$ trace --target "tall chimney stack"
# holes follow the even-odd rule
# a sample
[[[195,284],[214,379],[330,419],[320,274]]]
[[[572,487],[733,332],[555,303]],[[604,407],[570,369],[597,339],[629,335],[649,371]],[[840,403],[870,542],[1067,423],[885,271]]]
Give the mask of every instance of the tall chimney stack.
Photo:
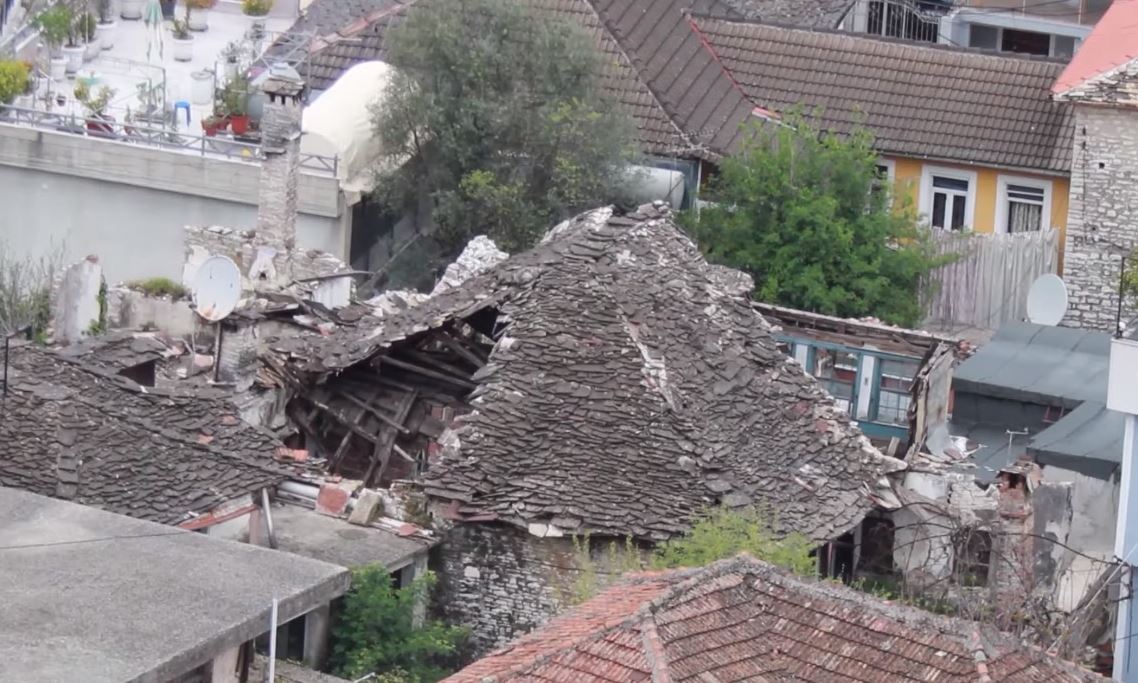
[[[296,243],[296,225],[298,209],[298,183],[301,124],[305,83],[296,70],[284,63],[271,66],[269,75],[261,87],[266,97],[261,122],[261,149],[263,157],[259,181],[258,212],[255,243],[259,252],[255,260],[263,265],[250,274],[251,279],[274,280],[278,283],[289,280],[289,255]],[[269,272],[267,262],[270,256],[274,272]]]

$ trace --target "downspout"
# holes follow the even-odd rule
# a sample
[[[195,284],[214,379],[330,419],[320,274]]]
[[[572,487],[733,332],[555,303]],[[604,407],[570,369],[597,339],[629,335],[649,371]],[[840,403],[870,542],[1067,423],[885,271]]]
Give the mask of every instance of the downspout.
[[[268,488],[261,489],[261,507],[265,520],[268,537],[269,547],[273,549],[277,549],[278,545],[274,529],[272,517],[271,508],[268,492]]]

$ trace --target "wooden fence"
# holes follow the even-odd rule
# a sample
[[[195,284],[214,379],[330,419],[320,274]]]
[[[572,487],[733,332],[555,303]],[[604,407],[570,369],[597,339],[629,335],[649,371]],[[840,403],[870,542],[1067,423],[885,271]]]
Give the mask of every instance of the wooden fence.
[[[1042,274],[1057,272],[1059,235],[1057,230],[1014,234],[989,234],[934,232],[933,239],[936,252],[941,255],[958,254],[958,260],[932,271],[924,284],[922,294],[926,315],[926,324],[942,329],[976,328],[993,331],[1007,322],[1022,320],[1026,315],[1026,298],[1032,283]]]

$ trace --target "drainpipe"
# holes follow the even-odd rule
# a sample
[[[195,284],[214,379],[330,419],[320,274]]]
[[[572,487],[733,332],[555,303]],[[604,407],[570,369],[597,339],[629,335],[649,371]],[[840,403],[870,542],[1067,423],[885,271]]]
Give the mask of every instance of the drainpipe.
[[[1138,574],[1133,563],[1138,561],[1138,384],[1132,380],[1138,373],[1138,340],[1123,338],[1112,339],[1109,367],[1107,405],[1108,409],[1126,414],[1122,459],[1122,467],[1114,554],[1121,563],[1120,591],[1115,632],[1113,678],[1124,683],[1138,683],[1138,647],[1132,636],[1138,632],[1138,615],[1134,601],[1135,591],[1138,587]]]
[[[274,529],[272,517],[271,506],[269,499],[268,489],[264,487],[261,491],[261,507],[265,520],[268,537],[269,547],[273,549],[277,549],[278,545]]]

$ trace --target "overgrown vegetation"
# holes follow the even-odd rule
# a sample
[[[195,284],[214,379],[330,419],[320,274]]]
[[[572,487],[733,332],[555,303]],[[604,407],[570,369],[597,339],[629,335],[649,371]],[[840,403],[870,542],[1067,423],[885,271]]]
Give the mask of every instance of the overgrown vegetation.
[[[187,294],[185,287],[180,284],[166,277],[154,277],[147,279],[134,281],[127,283],[127,287],[152,297],[159,297],[168,296],[174,299],[184,298]]]
[[[906,195],[893,195],[878,171],[872,136],[862,128],[844,136],[822,130],[804,116],[790,115],[783,124],[755,123],[741,152],[725,160],[710,187],[713,204],[688,221],[692,232],[709,260],[746,271],[755,279],[757,299],[841,317],[873,316],[894,324],[914,326],[921,320],[919,287],[922,276],[945,261],[934,257],[928,232],[918,227],[917,215]]]
[[[815,545],[802,534],[779,535],[773,531],[770,518],[758,509],[748,508],[739,510],[717,507],[708,510],[699,516],[688,533],[683,536],[657,546],[650,552],[642,552],[630,537],[622,543],[612,540],[600,545],[587,535],[573,537],[575,564],[578,571],[567,596],[562,596],[572,605],[594,597],[598,590],[623,574],[640,570],[647,566],[653,569],[697,568],[744,553],[804,576],[816,576],[816,560],[810,555]]]
[[[434,580],[433,574],[427,574],[403,589],[394,587],[391,576],[381,567],[372,566],[353,570],[352,587],[344,599],[343,610],[334,630],[331,669],[336,675],[353,680],[374,672],[387,677],[379,679],[402,683],[434,683],[453,672],[453,655],[467,636],[466,630],[427,620],[416,625],[416,604],[425,604]]]
[[[632,151],[632,127],[600,89],[603,65],[591,36],[575,25],[556,20],[511,0],[437,0],[416,5],[405,22],[390,32],[388,62],[398,69],[372,113],[376,133],[394,170],[382,176],[376,198],[396,212],[414,209],[424,194],[432,200],[433,216],[444,257],[452,255],[474,235],[487,234],[510,253],[531,247],[550,226],[577,211],[613,201]]]
[[[697,520],[688,534],[656,547],[652,560],[653,567],[659,569],[682,567],[701,567],[745,552],[759,559],[802,575],[816,575],[816,563],[810,554],[815,544],[801,534],[778,535],[772,529],[771,519],[760,510],[753,508],[738,510],[717,507],[707,511]]]
[[[29,77],[29,67],[24,61],[9,59],[0,59],[0,104],[11,104],[16,96],[20,95],[27,90]]]
[[[43,339],[51,320],[50,299],[53,282],[62,265],[62,249],[54,248],[37,258],[23,257],[16,253],[4,242],[0,240],[0,334],[8,334],[28,326],[32,338]]]

